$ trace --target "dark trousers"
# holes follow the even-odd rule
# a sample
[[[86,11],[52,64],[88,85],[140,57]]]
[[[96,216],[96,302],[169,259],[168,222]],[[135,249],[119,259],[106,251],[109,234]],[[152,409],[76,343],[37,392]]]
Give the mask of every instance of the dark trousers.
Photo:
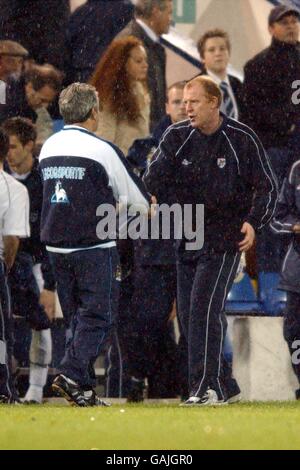
[[[16,394],[12,378],[12,366],[13,344],[13,328],[11,311],[10,306],[10,293],[7,281],[7,278],[5,270],[5,266],[2,260],[0,260],[0,395],[4,395],[11,399],[15,398]]]
[[[282,236],[284,235],[279,236],[272,231],[268,223],[257,235],[256,251],[257,255],[257,267],[259,272],[280,272],[282,262],[290,242],[290,235]],[[279,148],[274,147],[266,149],[269,157],[272,167],[278,181],[279,189],[280,189],[284,179],[287,175],[288,170],[293,163],[298,159],[298,151],[293,150],[289,147],[285,147]]]
[[[25,318],[31,328],[37,331],[50,328],[51,324],[47,316],[43,306],[39,303],[40,293],[33,271],[33,266],[34,266],[32,258],[29,254],[20,251],[17,255],[14,265],[9,274],[8,279],[11,292],[12,302],[12,312],[14,316],[21,316]]]
[[[78,251],[67,254],[50,253],[50,258],[53,264],[57,281],[57,290],[64,317],[70,325],[70,336],[67,340],[65,355],[61,363],[60,369],[63,374],[75,381],[84,389],[89,389],[96,385],[95,379],[94,364],[106,340],[115,319],[118,295],[117,283],[115,279],[118,257],[116,248],[99,248],[90,250]]]
[[[155,372],[156,364],[156,356],[165,332],[168,328],[169,318],[176,295],[176,266],[166,266],[151,266],[137,266],[135,273],[135,286],[131,306],[134,323],[132,327],[131,339],[129,353],[129,369],[132,375],[142,378],[151,375]]]
[[[300,294],[298,293],[287,291],[287,304],[286,309],[284,315],[284,337],[288,345],[291,356],[292,362],[292,366],[295,374],[300,384]]]
[[[231,389],[236,387],[236,382],[232,377],[231,365],[226,362],[223,353],[223,347],[227,326],[227,321],[224,312],[224,305],[229,291],[232,285],[240,259],[240,253],[217,253],[213,254],[203,254],[196,260],[187,262],[181,261],[177,264],[178,276],[178,312],[182,329],[188,345],[189,371],[189,396],[202,396],[206,391],[208,387],[216,391],[220,399],[226,399],[227,395],[232,393]]]
[[[126,292],[131,291],[131,297],[129,302],[122,302],[123,297],[128,297],[121,294],[117,333],[113,338],[112,346],[108,356],[109,364],[107,370],[107,395],[114,396],[122,390],[124,397],[128,392],[129,382],[128,377],[133,376],[142,379],[147,377],[149,386],[148,397],[151,398],[176,396],[178,388],[178,372],[179,368],[178,351],[174,333],[173,324],[169,319],[173,304],[176,297],[176,265],[137,265],[129,282],[129,277],[122,282],[122,290],[124,294],[124,285],[127,285]],[[131,289],[127,286],[131,283]]]

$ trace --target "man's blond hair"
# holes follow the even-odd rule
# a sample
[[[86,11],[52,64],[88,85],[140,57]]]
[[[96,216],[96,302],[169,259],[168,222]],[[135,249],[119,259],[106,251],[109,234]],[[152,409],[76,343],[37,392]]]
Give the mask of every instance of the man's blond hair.
[[[189,89],[196,85],[198,85],[202,86],[205,91],[206,94],[209,99],[214,98],[212,97],[217,98],[217,103],[219,108],[220,107],[222,102],[222,93],[219,87],[214,80],[207,76],[197,76],[191,80],[185,85],[185,89]]]

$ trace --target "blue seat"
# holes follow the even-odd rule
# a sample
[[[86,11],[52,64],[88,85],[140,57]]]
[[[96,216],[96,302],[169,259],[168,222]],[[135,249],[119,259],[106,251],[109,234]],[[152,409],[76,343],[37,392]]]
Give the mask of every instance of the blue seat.
[[[267,315],[274,316],[281,316],[286,306],[286,292],[284,291],[278,290],[278,286],[280,277],[279,273],[269,272],[259,272],[258,283],[259,299],[262,304],[264,310]]]
[[[239,274],[236,278],[228,295],[226,303],[225,308],[226,313],[243,314],[262,313],[262,306],[258,299],[248,274],[243,272]]]
[[[53,120],[53,133],[55,133],[59,131],[63,128],[64,124],[64,123],[63,119],[55,119],[57,120]]]

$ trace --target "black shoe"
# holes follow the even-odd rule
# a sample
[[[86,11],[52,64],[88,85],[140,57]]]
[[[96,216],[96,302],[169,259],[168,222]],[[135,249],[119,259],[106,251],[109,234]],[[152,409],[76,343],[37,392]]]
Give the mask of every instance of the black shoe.
[[[198,406],[212,406],[223,405],[227,405],[227,401],[220,399],[219,398],[216,391],[213,390],[208,388],[205,394],[201,397],[196,396],[192,396],[187,400],[183,403],[180,404],[180,406],[185,406],[189,407]]]
[[[73,405],[82,407],[101,406],[111,406],[99,398],[96,394],[94,390],[84,391],[77,383],[61,374],[54,379],[52,386],[52,390],[59,396],[63,397]]]
[[[300,389],[297,389],[295,392],[295,394],[296,400],[300,400]]]
[[[19,399],[16,397],[9,398],[8,396],[4,395],[0,395],[0,404],[19,404],[21,403]]]
[[[87,400],[87,406],[103,406],[107,407],[111,406],[111,404],[103,400],[98,396],[94,390],[92,390],[84,392],[85,399]]]
[[[25,405],[41,405],[42,403],[38,401],[34,400],[22,400],[22,403]]]
[[[144,400],[144,396],[145,390],[146,389],[145,382],[144,380],[136,379],[135,377],[131,377],[130,389],[127,398],[127,402],[138,403],[136,402],[141,402]]]

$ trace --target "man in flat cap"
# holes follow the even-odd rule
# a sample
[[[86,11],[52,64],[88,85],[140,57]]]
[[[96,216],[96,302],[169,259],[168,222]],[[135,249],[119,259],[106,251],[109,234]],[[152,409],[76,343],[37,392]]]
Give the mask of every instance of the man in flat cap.
[[[300,106],[293,103],[292,97],[295,92],[293,82],[300,79],[300,45],[298,41],[299,33],[299,20],[300,14],[297,9],[280,4],[271,10],[268,20],[268,27],[272,40],[270,46],[262,51],[245,64],[245,77],[243,91],[243,105],[240,120],[251,127],[258,135],[268,154],[280,185],[290,166],[297,157],[297,147],[294,142],[300,138]],[[258,240],[257,250],[258,270],[268,272],[280,272],[281,260],[285,250],[285,243],[274,236],[268,227]]]
[[[6,83],[9,78],[14,77],[18,77],[22,71],[24,58],[28,56],[28,51],[22,46],[18,43],[14,41],[8,40],[0,40],[0,116],[4,108],[3,108],[6,103]]]
[[[0,40],[0,80],[5,81],[13,75],[20,75],[23,65],[24,58],[28,56],[28,51],[20,44],[14,41],[8,40]]]

